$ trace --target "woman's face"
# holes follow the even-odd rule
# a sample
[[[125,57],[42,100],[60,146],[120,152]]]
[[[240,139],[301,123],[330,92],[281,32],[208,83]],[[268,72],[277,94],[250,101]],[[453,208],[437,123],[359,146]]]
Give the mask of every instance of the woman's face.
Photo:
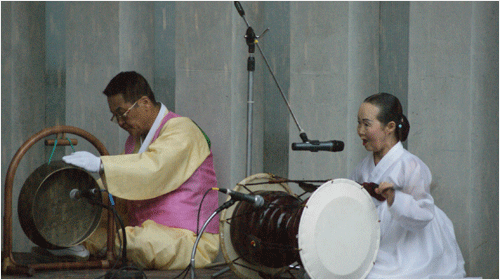
[[[362,141],[363,146],[368,150],[381,157],[387,153],[397,141],[395,141],[394,130],[392,122],[384,126],[377,118],[379,111],[378,107],[369,103],[362,103],[358,112],[358,121],[357,132]]]

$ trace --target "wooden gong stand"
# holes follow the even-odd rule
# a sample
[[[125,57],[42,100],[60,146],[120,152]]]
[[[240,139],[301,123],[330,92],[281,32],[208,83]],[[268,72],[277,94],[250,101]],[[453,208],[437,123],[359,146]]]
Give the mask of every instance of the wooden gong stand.
[[[66,132],[80,136],[90,142],[98,151],[102,155],[109,155],[108,151],[102,143],[95,137],[86,131],[72,126],[55,126],[53,127],[44,129],[31,137],[20,147],[12,159],[7,172],[5,181],[4,202],[3,237],[2,260],[2,273],[13,274],[27,274],[32,276],[36,270],[78,269],[93,268],[109,268],[111,262],[116,259],[113,252],[114,246],[114,217],[112,212],[108,210],[107,245],[107,250],[106,257],[101,260],[77,262],[43,263],[37,264],[30,264],[26,265],[20,264],[14,260],[12,250],[12,198],[14,178],[17,168],[22,158],[29,149],[38,141],[48,136],[55,134],[63,139]],[[58,139],[58,145],[76,145],[76,140]],[[54,140],[47,140],[45,145],[54,145]]]

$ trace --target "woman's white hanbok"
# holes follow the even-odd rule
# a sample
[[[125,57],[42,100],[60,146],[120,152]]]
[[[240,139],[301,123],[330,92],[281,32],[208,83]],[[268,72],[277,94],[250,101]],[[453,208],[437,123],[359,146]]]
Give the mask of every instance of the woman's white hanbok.
[[[381,202],[374,199],[380,221],[381,237],[378,254],[374,266],[366,278],[465,278],[464,260],[456,240],[453,224],[443,211],[436,206],[430,192],[432,177],[428,167],[420,159],[403,148],[400,141],[375,166],[372,153],[362,160],[356,168],[350,178],[358,183],[371,182],[378,184],[382,182],[389,182],[393,184],[396,191],[393,205],[389,207],[386,201]]]

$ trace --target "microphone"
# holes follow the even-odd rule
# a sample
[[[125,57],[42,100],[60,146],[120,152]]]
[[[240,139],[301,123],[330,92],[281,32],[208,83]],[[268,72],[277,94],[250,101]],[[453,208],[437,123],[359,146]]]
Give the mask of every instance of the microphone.
[[[99,193],[99,189],[95,188],[86,190],[73,189],[71,190],[69,196],[72,200],[78,200],[82,197],[86,197],[89,198]]]
[[[336,152],[343,151],[344,147],[344,142],[335,140],[321,142],[317,140],[309,140],[309,141],[301,143],[292,143],[292,150],[302,150],[309,151],[313,152],[324,151]]]
[[[240,201],[245,201],[253,205],[254,207],[259,208],[263,206],[264,206],[265,202],[264,198],[262,196],[258,195],[245,194],[227,189],[221,188],[214,188],[212,189],[217,190],[223,193],[230,195],[233,200]]]

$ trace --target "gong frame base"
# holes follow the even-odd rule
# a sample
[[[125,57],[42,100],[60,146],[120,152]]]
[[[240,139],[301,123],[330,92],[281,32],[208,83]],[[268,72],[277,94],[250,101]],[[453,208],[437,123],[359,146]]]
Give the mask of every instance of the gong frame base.
[[[79,269],[96,268],[106,269],[110,267],[111,262],[116,261],[114,253],[114,217],[112,212],[108,210],[107,245],[107,249],[106,256],[101,260],[97,260],[77,262],[64,262],[27,264],[21,264],[14,259],[12,248],[12,212],[13,188],[15,173],[21,160],[26,153],[35,143],[48,136],[55,134],[59,136],[64,133],[68,133],[80,136],[91,143],[98,151],[102,155],[109,155],[108,151],[102,143],[94,136],[88,132],[79,128],[71,126],[54,126],[40,131],[27,140],[18,150],[12,159],[6,174],[4,196],[4,214],[2,234],[3,238],[2,255],[2,273],[11,274],[26,274],[32,277],[37,270]]]

